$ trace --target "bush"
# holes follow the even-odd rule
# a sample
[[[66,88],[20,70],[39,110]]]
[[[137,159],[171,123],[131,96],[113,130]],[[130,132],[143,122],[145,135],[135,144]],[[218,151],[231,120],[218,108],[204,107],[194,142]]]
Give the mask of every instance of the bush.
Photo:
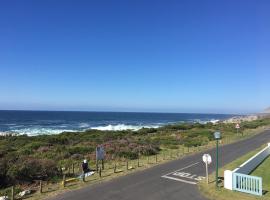
[[[68,148],[68,151],[71,155],[76,154],[81,154],[85,155],[83,154],[88,154],[94,151],[96,149],[93,147],[77,146],[73,146],[75,147]]]
[[[123,157],[127,159],[132,159],[130,160],[134,159],[137,159],[138,158],[138,154],[136,152],[130,151],[126,150],[128,151],[120,151],[118,154],[119,157]]]
[[[8,177],[14,182],[23,182],[28,181],[26,182],[31,182],[34,180],[47,180],[51,177],[59,175],[59,172],[56,165],[55,161],[47,159],[26,158],[25,160],[20,160],[16,163],[10,166],[7,173]]]

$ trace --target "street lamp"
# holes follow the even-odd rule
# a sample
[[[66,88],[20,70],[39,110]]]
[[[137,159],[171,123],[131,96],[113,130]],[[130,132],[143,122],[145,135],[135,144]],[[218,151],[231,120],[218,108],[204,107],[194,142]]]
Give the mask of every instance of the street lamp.
[[[220,141],[218,141],[221,137],[221,133],[219,132],[215,132],[214,135],[214,137],[216,141],[216,187],[218,187],[218,142]]]

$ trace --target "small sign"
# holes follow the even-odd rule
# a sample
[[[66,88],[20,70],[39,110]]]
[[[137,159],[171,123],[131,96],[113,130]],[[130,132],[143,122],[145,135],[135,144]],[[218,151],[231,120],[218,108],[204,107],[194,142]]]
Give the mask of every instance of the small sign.
[[[240,129],[240,125],[237,123],[235,127],[236,129]]]
[[[202,158],[204,163],[209,164],[211,164],[212,160],[211,156],[208,154],[204,154]]]
[[[105,154],[104,147],[100,146],[99,146],[97,147],[96,148],[96,159],[99,160],[104,160],[105,156]]]

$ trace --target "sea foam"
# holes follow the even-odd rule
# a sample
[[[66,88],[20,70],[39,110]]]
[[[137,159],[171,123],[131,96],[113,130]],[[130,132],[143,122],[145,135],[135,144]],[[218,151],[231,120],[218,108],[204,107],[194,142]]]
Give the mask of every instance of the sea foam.
[[[161,126],[157,125],[132,125],[120,124],[114,125],[108,124],[110,125],[103,126],[91,127],[91,129],[99,130],[104,131],[108,130],[109,131],[114,131],[131,130],[136,131],[143,128],[157,128]]]
[[[36,136],[39,135],[48,135],[59,134],[63,132],[75,132],[75,130],[63,129],[59,129],[43,128],[25,128],[23,129],[19,129],[13,130],[10,132],[20,135]]]

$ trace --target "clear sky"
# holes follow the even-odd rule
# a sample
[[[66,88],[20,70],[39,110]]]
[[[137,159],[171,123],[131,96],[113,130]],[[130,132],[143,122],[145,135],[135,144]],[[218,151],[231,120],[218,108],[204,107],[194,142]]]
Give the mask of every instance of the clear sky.
[[[62,0],[23,0],[0,1],[0,109],[63,110],[126,111],[186,112],[229,113],[245,113],[259,111],[270,105],[270,1],[266,0],[195,0],[124,0],[98,1]]]

